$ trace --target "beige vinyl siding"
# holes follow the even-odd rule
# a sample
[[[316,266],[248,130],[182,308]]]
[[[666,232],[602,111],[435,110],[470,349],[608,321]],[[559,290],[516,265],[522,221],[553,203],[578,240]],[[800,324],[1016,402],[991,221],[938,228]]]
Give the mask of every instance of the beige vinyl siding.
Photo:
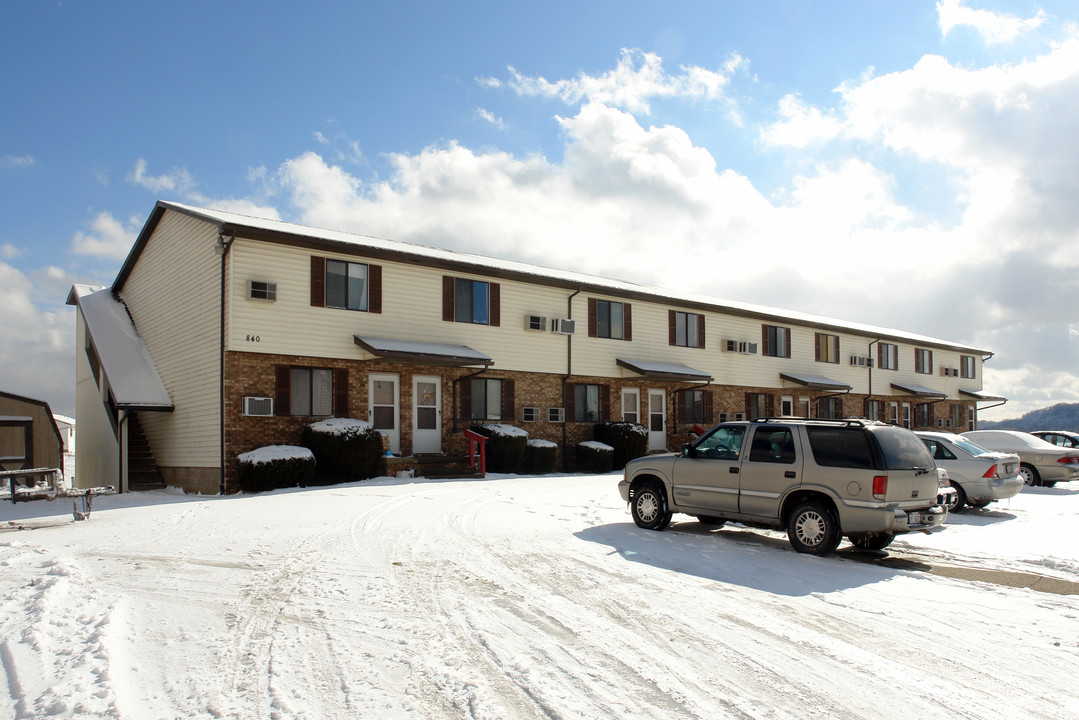
[[[81,311],[76,304],[76,349],[75,358],[77,423],[78,423],[74,450],[78,461],[75,478],[75,487],[85,488],[109,485],[117,486],[120,480],[119,461],[119,446],[108,415],[102,388],[95,380],[85,351],[86,341],[86,328]]]
[[[473,274],[446,272],[416,265],[364,259],[355,255],[336,254],[237,238],[230,253],[231,264],[230,317],[228,328],[229,350],[333,358],[371,359],[354,341],[355,335],[438,342],[465,345],[493,357],[497,369],[553,373],[565,373],[566,337],[547,332],[525,330],[525,315],[538,314],[547,317],[565,317],[567,291],[524,283],[503,281]],[[313,254],[327,258],[376,264],[382,267],[382,313],[310,306],[310,259]],[[501,315],[499,327],[442,321],[442,276],[446,275],[500,283]],[[247,299],[247,288],[250,280],[278,283],[276,302]]]
[[[216,227],[204,221],[174,212],[165,212],[124,285],[122,293],[175,407],[172,413],[152,412],[140,413],[140,420],[153,449],[158,465],[165,467],[217,467],[220,463],[219,421],[220,396],[219,355],[220,314],[220,257],[214,250],[217,233]]]

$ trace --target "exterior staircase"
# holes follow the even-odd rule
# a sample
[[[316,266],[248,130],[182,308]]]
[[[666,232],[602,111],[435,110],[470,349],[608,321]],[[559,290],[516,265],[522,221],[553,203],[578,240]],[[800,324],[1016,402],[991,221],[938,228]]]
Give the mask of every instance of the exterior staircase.
[[[127,419],[126,424],[128,447],[128,467],[127,490],[134,491],[160,489],[164,488],[165,484],[161,476],[152,451],[139,421],[137,413],[132,413]]]

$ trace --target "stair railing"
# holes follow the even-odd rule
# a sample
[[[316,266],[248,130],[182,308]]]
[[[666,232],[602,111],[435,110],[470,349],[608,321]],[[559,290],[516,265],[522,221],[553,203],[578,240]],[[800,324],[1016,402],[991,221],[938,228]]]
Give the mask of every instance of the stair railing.
[[[481,475],[485,476],[486,472],[486,443],[488,438],[467,428],[463,433],[468,443],[468,456],[470,469],[475,469],[476,457],[476,448],[478,445],[479,465],[479,471]]]

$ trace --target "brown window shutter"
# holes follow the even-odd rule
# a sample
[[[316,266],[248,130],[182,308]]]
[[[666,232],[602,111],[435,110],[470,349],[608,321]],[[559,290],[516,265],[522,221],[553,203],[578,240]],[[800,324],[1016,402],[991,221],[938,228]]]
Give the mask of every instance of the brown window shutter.
[[[588,337],[597,337],[597,302],[595,298],[588,298]]]
[[[832,337],[832,357],[835,358],[834,362],[839,363],[840,339],[838,335]]]
[[[624,336],[624,341],[632,341],[632,318],[631,303],[623,303]]]
[[[610,387],[607,385],[600,385],[600,401],[599,416],[600,420],[605,422],[610,420]]]
[[[702,313],[697,316],[698,320],[698,347],[703,349],[706,347],[705,336],[705,317]]]
[[[834,400],[835,418],[844,418],[843,409],[843,401],[841,397],[835,397]]]
[[[752,393],[745,393],[744,411],[747,419],[751,417],[752,407],[752,403],[751,403],[753,395]]]
[[[927,372],[932,375],[933,371],[933,354],[930,350],[927,355],[928,363],[929,366]]]
[[[503,421],[512,423],[515,419],[515,380],[502,380],[502,411]]]
[[[703,391],[703,418],[706,424],[711,424],[714,420],[713,393],[710,391]]]
[[[769,335],[769,325],[762,325],[762,340],[761,347],[763,356],[770,356]]]
[[[276,377],[275,384],[275,415],[282,416],[287,416],[291,414],[291,367],[284,365],[277,365],[275,368]]]
[[[686,415],[687,403],[687,391],[680,391],[676,393],[676,419],[678,424],[685,424],[687,421]]]
[[[382,313],[382,268],[378,265],[369,265],[369,287],[368,310],[372,313]]]
[[[791,333],[790,328],[783,328],[784,335],[785,339],[785,353],[784,358],[791,358]]]
[[[677,343],[677,314],[675,310],[668,310],[669,326],[669,345],[674,347]]]
[[[765,398],[765,412],[766,416],[771,417],[775,417],[774,406],[774,396],[768,394]]]
[[[490,310],[489,325],[493,327],[500,327],[500,284],[496,283],[489,283],[489,292]]]
[[[334,408],[333,407],[334,416],[340,418],[349,417],[349,389],[348,382],[349,372],[347,368],[336,368],[333,373]]]
[[[454,278],[450,276],[443,276],[443,310],[442,317],[443,321],[453,322],[455,318],[454,313]]]
[[[472,405],[471,394],[473,378],[468,378],[460,383],[461,387],[461,406],[460,411],[461,419],[467,421],[471,419],[472,413]]]
[[[325,307],[325,258],[312,255],[311,260],[310,293],[310,305],[314,307]]]
[[[815,361],[819,362],[821,358],[821,333],[815,333]]]
[[[564,408],[566,421],[575,421],[575,401],[576,393],[575,391],[576,383],[566,383],[565,388]]]

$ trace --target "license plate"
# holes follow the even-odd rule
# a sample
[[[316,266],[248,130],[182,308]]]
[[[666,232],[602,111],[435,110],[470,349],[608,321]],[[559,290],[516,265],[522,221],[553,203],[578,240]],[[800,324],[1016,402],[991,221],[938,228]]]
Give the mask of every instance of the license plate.
[[[916,525],[921,524],[922,520],[922,516],[920,512],[910,512],[908,515],[908,525]]]

